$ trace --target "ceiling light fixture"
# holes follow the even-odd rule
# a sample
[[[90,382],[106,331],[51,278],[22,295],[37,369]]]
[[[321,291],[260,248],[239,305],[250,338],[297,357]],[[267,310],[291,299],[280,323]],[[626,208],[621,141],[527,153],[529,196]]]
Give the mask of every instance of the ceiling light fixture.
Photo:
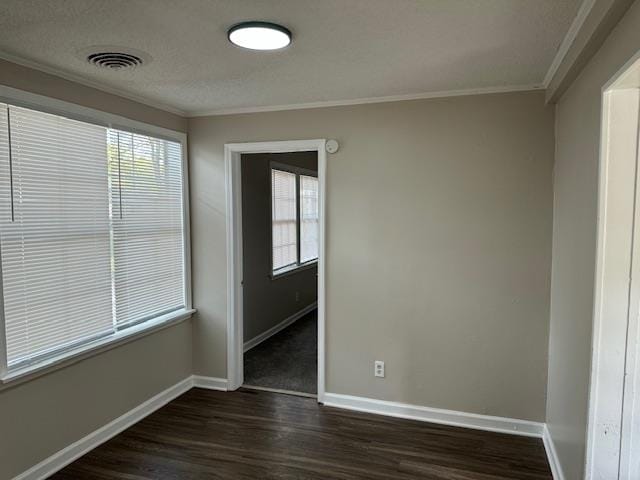
[[[282,49],[290,44],[292,36],[290,31],[285,27],[273,23],[257,21],[245,22],[235,25],[228,30],[228,37],[230,42],[243,48],[261,51]]]

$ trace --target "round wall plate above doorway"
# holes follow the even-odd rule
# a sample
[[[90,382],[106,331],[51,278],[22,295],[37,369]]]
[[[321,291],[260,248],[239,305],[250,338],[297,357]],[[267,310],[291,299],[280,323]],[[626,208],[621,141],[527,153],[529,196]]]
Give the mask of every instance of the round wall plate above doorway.
[[[327,140],[325,148],[328,153],[332,154],[336,153],[339,149],[339,145],[337,141],[332,139],[328,140]]]

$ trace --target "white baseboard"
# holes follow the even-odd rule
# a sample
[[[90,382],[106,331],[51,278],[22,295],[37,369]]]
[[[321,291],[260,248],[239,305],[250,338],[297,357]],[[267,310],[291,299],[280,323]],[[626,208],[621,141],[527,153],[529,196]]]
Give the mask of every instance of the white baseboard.
[[[38,480],[45,479],[96,447],[133,425],[193,387],[193,377],[188,377],[175,385],[163,391],[126,413],[86,436],[45,459],[21,474],[14,478],[14,480]]]
[[[461,427],[542,438],[551,468],[554,480],[564,480],[553,441],[545,424],[523,420],[475,414],[406,404],[326,392],[323,405],[370,413]],[[193,375],[158,394],[114,420],[42,461],[16,477],[12,480],[43,480],[80,457],[133,425],[193,387],[227,391],[227,379]]]
[[[192,378],[194,387],[215,390],[224,391],[228,391],[228,384],[227,379],[215,377],[209,377],[205,376],[193,375]]]
[[[245,342],[243,346],[243,351],[246,352],[258,345],[287,327],[308,313],[317,308],[317,302],[315,302],[295,313],[273,327],[253,338]]]
[[[483,415],[407,404],[332,393],[325,393],[324,405],[358,411],[440,424],[497,432],[536,437],[542,437],[545,424],[531,421]]]
[[[555,448],[555,445],[548,428],[545,424],[543,431],[543,442],[554,480],[566,480]]]

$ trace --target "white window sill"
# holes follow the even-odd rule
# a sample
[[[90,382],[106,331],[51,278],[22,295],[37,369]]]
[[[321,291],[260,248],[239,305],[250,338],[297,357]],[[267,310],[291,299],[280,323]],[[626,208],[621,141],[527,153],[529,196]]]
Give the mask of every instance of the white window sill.
[[[82,360],[125,344],[181,322],[190,318],[197,311],[194,309],[181,309],[120,331],[114,334],[76,348],[34,364],[8,371],[0,379],[0,390],[7,386],[12,386],[67,366]]]
[[[317,260],[312,260],[303,264],[297,265],[293,265],[279,269],[278,271],[272,273],[271,276],[272,279],[275,280],[282,277],[297,273],[317,266],[318,261]]]

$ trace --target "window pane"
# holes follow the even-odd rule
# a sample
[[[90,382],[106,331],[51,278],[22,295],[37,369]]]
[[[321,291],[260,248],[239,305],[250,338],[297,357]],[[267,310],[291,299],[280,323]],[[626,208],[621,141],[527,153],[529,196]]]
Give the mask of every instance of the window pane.
[[[112,199],[114,304],[115,320],[119,328],[172,311],[183,308],[185,304],[184,284],[182,183],[182,153],[180,144],[147,136],[121,131],[109,130],[109,141],[110,190]]]
[[[272,169],[272,203],[273,267],[274,271],[297,262],[297,236],[296,219],[297,215],[296,194],[296,175],[288,172]]]
[[[183,221],[182,148],[180,143],[117,130],[0,103],[0,237],[8,367],[14,368],[115,333],[119,329],[185,307]]]
[[[301,215],[300,231],[301,243],[301,263],[313,260],[318,258],[319,217],[318,210],[318,179],[315,177],[300,175],[300,193]]]
[[[18,107],[0,105],[0,233],[8,364],[12,366],[79,343],[112,332],[108,175],[106,128]]]

